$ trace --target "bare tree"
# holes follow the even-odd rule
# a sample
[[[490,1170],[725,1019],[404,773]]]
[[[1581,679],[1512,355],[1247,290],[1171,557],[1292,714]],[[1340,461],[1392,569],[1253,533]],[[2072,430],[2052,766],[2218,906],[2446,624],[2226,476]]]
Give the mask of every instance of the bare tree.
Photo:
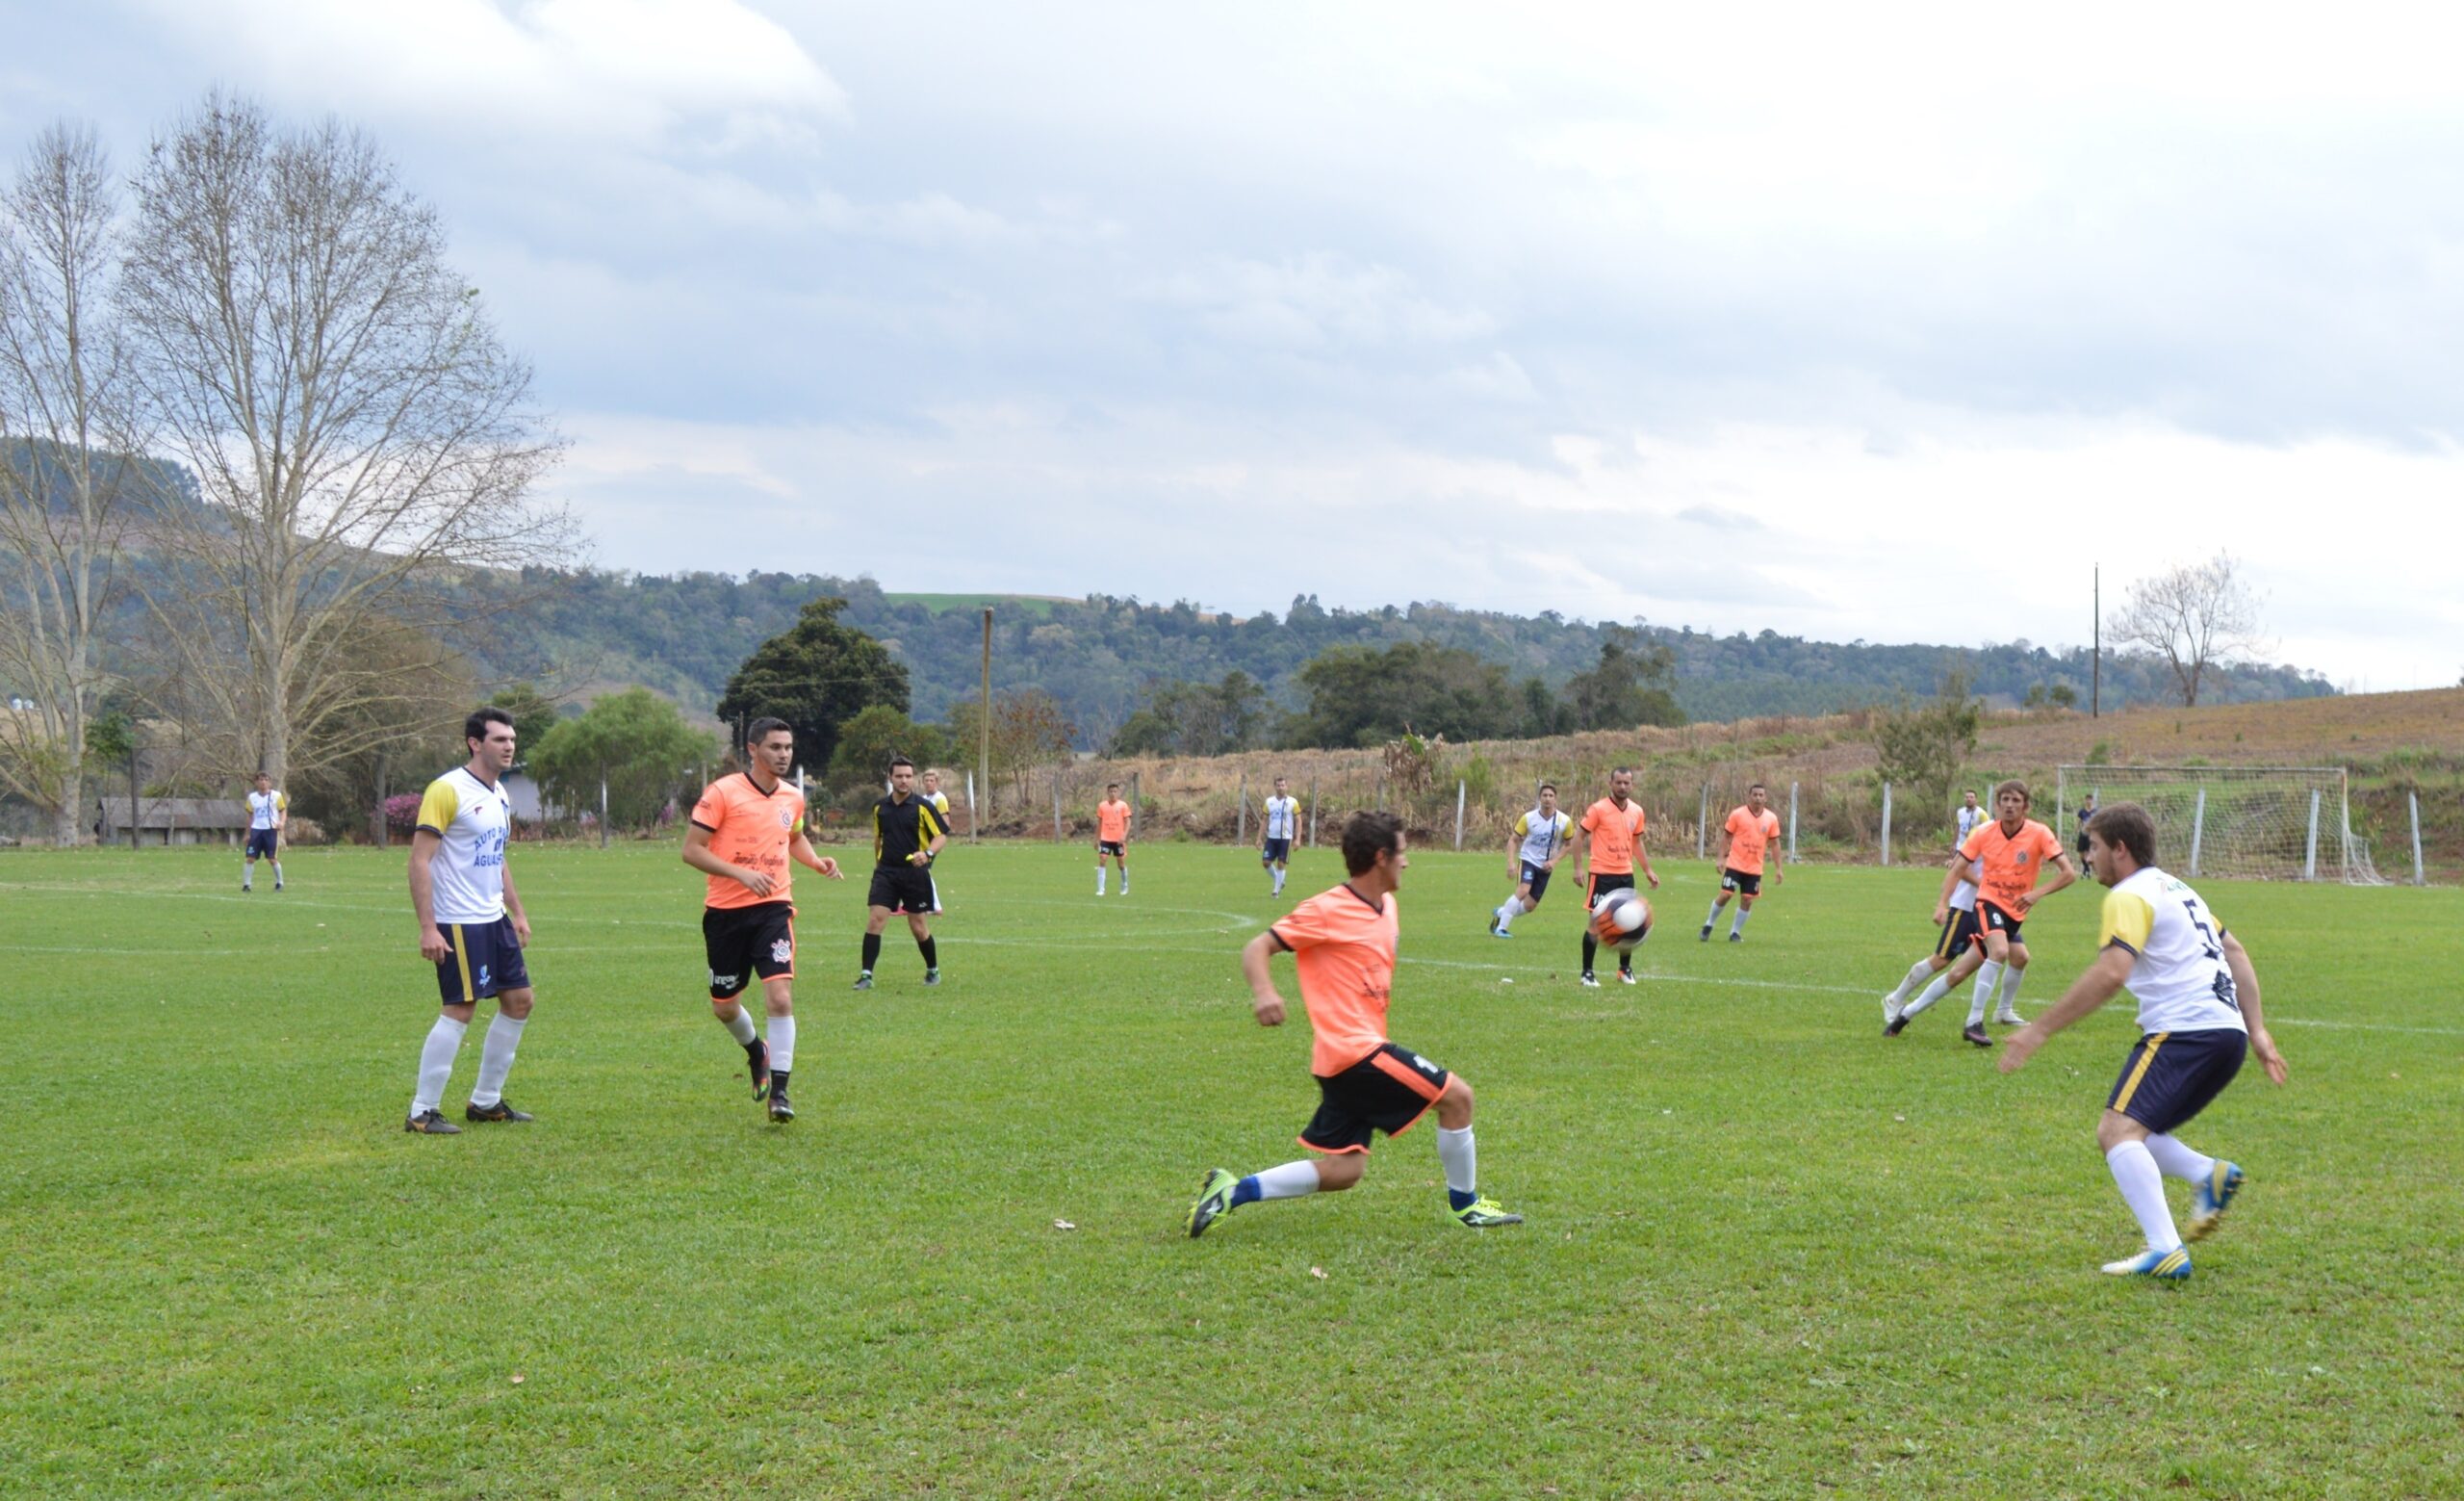
[[[2228,552],[2202,562],[2180,565],[2130,584],[2123,607],[2107,624],[2108,634],[2119,647],[2139,647],[2167,660],[2185,707],[2194,706],[2203,687],[2231,662],[2256,654],[2262,647],[2258,599]]]
[[[277,130],[256,104],[214,94],[154,143],[136,182],[137,212],[120,296],[148,413],[200,485],[198,504],[161,504],[148,521],[174,560],[147,589],[162,638],[177,651],[183,690],[233,730],[235,756],[282,779],[295,756],[343,756],[361,746],[352,728],[385,721],[364,711],[389,695],[387,668],[351,650],[383,616],[453,649],[467,638],[468,601],[454,586],[470,568],[552,564],[569,557],[576,537],[571,516],[529,493],[559,453],[530,399],[530,369],[501,346],[475,292],[444,262],[445,236],[435,212],[407,190],[371,139],[333,120],[306,130]]]
[[[114,584],[136,440],[125,426],[126,368],[110,314],[119,208],[108,158],[90,129],[61,124],[43,131],[29,146],[15,180],[0,197],[0,680],[33,706],[0,713],[0,782],[50,812],[57,842],[78,843],[84,827],[82,781],[90,715],[109,682],[98,652],[108,593]]]

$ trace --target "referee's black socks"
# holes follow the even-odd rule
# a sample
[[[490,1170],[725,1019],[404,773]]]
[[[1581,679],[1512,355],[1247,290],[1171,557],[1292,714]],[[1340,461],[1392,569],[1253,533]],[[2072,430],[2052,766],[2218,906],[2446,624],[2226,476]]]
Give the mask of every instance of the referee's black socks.
[[[919,951],[928,970],[937,969],[937,941],[928,935],[916,940]]]
[[[862,940],[862,959],[861,968],[864,973],[869,973],[875,969],[882,945],[882,939],[879,934],[867,933]]]

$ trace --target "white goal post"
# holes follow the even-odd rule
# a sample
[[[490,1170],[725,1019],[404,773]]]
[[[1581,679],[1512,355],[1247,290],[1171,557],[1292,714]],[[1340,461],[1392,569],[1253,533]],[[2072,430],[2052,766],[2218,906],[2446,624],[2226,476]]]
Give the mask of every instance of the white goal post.
[[[2078,827],[2074,814],[2092,791],[2099,808],[2127,800],[2147,808],[2156,824],[2160,865],[2187,878],[2324,880],[2353,885],[2383,885],[2365,841],[2351,828],[2347,771],[2340,767],[2066,765],[2059,766],[2055,826],[2066,845],[2075,849]]]

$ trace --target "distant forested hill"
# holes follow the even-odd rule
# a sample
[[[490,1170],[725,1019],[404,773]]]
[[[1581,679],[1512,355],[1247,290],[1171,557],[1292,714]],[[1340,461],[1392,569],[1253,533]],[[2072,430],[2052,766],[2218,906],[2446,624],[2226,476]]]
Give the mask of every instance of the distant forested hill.
[[[1604,624],[1469,610],[1432,602],[1360,611],[1322,608],[1313,596],[1296,599],[1288,612],[1237,621],[1202,615],[1186,602],[1166,607],[1097,596],[1079,601],[995,600],[995,688],[1042,686],[1060,701],[1089,745],[1109,738],[1157,679],[1216,680],[1236,667],[1263,682],[1280,706],[1296,707],[1293,674],[1312,657],[1333,645],[1383,646],[1412,640],[1460,647],[1555,688],[1598,660]],[[976,690],[981,617],[958,597],[887,595],[874,580],[783,574],[648,576],[588,571],[502,625],[488,656],[499,671],[528,674],[559,661],[600,682],[644,682],[706,713],[729,675],[758,641],[785,628],[808,599],[834,593],[851,602],[842,620],[886,642],[911,673],[914,717],[934,721]],[[1646,625],[1637,634],[1675,652],[1680,704],[1693,719],[1822,712],[1935,690],[1947,667],[1964,667],[1978,693],[2012,702],[2066,684],[2087,704],[2091,664],[2085,648],[2055,652],[2021,641],[1978,649],[1811,641],[1768,632],[1724,636]],[[2333,691],[2322,677],[2287,665],[2236,670],[2214,702],[2314,696]],[[2168,678],[2159,662],[2108,657],[2103,677],[2106,707],[2168,699]]]

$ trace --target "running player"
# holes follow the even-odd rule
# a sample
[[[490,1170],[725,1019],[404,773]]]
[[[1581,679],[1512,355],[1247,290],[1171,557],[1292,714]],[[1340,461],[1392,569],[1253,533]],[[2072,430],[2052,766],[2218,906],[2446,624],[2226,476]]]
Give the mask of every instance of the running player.
[[[940,775],[937,770],[928,768],[922,772],[920,796],[935,809],[944,829],[950,828],[950,798],[940,790]],[[937,870],[927,872],[932,886],[932,913],[937,917],[943,910],[937,888]]]
[[[502,1091],[534,998],[523,953],[532,931],[507,866],[510,802],[500,783],[516,756],[513,717],[492,706],[470,713],[464,727],[469,762],[431,782],[421,801],[409,857],[408,876],[422,957],[435,965],[443,1010],[424,1043],[406,1131],[427,1134],[459,1134],[461,1127],[445,1118],[440,1106],[456,1056],[479,1000],[494,997],[499,1010],[484,1039],[477,1077],[463,1115],[472,1123],[525,1123],[533,1119],[503,1100]]]
[[[755,719],[746,729],[746,769],[710,783],[694,805],[681,850],[682,862],[708,876],[703,924],[713,1017],[745,1050],[755,1101],[767,1100],[770,1119],[783,1124],[795,1119],[788,1090],[797,1031],[792,1010],[794,942],[790,858],[832,880],[844,879],[834,860],[817,856],[804,831],[805,797],[785,777],[794,764],[793,729],[781,718]],[[737,998],[757,977],[761,984],[768,1029],[767,1041],[756,1036],[755,1022]]]
[[[1585,889],[1580,984],[1598,987],[1594,965],[1599,941],[1589,921],[1591,907],[1608,891],[1633,888],[1636,864],[1654,891],[1660,884],[1649,862],[1645,839],[1646,816],[1638,805],[1631,801],[1633,771],[1620,766],[1611,772],[1609,795],[1592,804],[1581,817],[1578,827],[1590,836],[1587,851],[1578,851],[1578,879],[1583,878],[1586,857],[1590,867]],[[1630,951],[1621,954],[1619,979],[1629,985],[1635,983]]]
[[[2031,797],[2024,783],[2012,779],[1997,786],[1993,794],[1997,819],[1974,830],[1952,864],[1972,860],[1979,867],[1977,920],[1983,940],[1983,959],[2004,967],[1999,972],[2002,1011],[2015,1022],[2015,1001],[2030,956],[2021,936],[2021,925],[2038,901],[2076,882],[2077,868],[2049,827],[2027,816]],[[1981,968],[1963,1039],[1982,1048],[1993,1045],[1983,1024],[1992,996],[1992,981],[1981,974]],[[2046,860],[2056,865],[2055,878],[2041,885],[2038,884]]]
[[[1574,819],[1557,807],[1555,785],[1544,782],[1540,787],[1538,804],[1518,817],[1509,834],[1506,855],[1510,878],[1518,881],[1514,891],[1493,913],[1488,931],[1498,938],[1511,938],[1510,923],[1520,914],[1535,910],[1544,896],[1552,873],[1573,843]]]
[[[1918,962],[1893,990],[1883,996],[1886,1037],[1897,1036],[1912,1021],[1972,974],[1979,976],[1978,984],[1989,998],[1997,993],[2005,970],[2001,964],[1987,959],[1975,914],[1980,866],[1955,854],[1946,872],[1933,918],[1941,930],[1934,952]],[[2005,997],[1994,1017],[1996,1024],[2018,1024],[2019,1019]],[[1922,986],[1912,998],[1910,990]]]
[[[926,967],[923,982],[929,987],[940,984],[937,945],[928,926],[934,899],[930,871],[933,861],[947,841],[947,830],[936,809],[913,792],[914,765],[902,755],[894,759],[889,767],[890,794],[878,801],[874,810],[876,864],[868,894],[868,919],[862,945],[861,970],[853,989],[871,990],[884,930],[894,912],[904,914]]]
[[[1104,862],[1110,856],[1119,867],[1121,896],[1129,895],[1129,880],[1126,868],[1126,848],[1130,839],[1133,812],[1131,805],[1120,797],[1120,783],[1107,783],[1105,798],[1098,804],[1096,844],[1097,886],[1095,894],[1101,898],[1105,893],[1107,872]]]
[[[1747,803],[1732,811],[1725,822],[1721,886],[1700,933],[1700,942],[1708,942],[1719,912],[1734,893],[1739,907],[1728,935],[1729,943],[1741,943],[1741,932],[1758,896],[1765,854],[1777,865],[1782,860],[1777,843],[1781,821],[1768,806],[1767,788],[1758,783],[1750,786]],[[1775,884],[1784,882],[1784,869],[1776,869],[1771,873]]]
[[[2118,1189],[2145,1236],[2143,1254],[2103,1265],[2105,1274],[2183,1280],[2193,1269],[2164,1195],[2163,1177],[2182,1178],[2194,1185],[2194,1206],[2187,1239],[2199,1241],[2214,1231],[2246,1179],[2235,1163],[2199,1154],[2173,1135],[2232,1081],[2248,1053],[2255,1053],[2272,1084],[2285,1083],[2287,1066],[2264,1022],[2259,985],[2249,955],[2192,888],[2158,867],[2154,821],[2143,808],[2128,803],[2107,807],[2089,821],[2090,867],[2108,891],[2102,908],[2099,956],[2050,1010],[2008,1038],[1998,1065],[2005,1074],[2018,1070],[2050,1036],[2095,1010],[2126,985],[2136,998],[2141,1037],[2126,1058],[2097,1126],[2097,1139]]]
[[[1242,1178],[1219,1167],[1209,1174],[1184,1223],[1194,1238],[1228,1211],[1250,1203],[1348,1189],[1360,1180],[1376,1131],[1399,1136],[1434,1105],[1438,1118],[1437,1147],[1452,1219],[1475,1229],[1519,1224],[1523,1217],[1477,1194],[1472,1090],[1464,1079],[1388,1040],[1385,1026],[1399,945],[1398,887],[1408,861],[1404,830],[1396,815],[1378,811],[1354,814],[1346,825],[1341,845],[1350,880],[1301,904],[1244,946],[1241,965],[1252,990],[1254,1017],[1262,1026],[1280,1026],[1287,1012],[1270,971],[1275,952],[1294,952],[1301,999],[1314,1034],[1311,1067],[1322,1096],[1317,1111],[1297,1141],[1319,1157],[1299,1159]]]
[[[1261,855],[1262,862],[1271,872],[1271,894],[1279,896],[1285,886],[1291,849],[1297,834],[1299,806],[1296,799],[1289,794],[1287,777],[1278,776],[1273,779],[1273,793],[1265,802],[1264,833]],[[1126,894],[1126,877],[1124,869],[1123,888]]]
[[[252,891],[253,867],[263,857],[271,863],[275,892],[283,891],[283,879],[279,856],[280,836],[287,821],[287,795],[273,788],[270,774],[262,770],[254,775],[253,789],[245,797],[249,817],[244,859],[243,893]]]

